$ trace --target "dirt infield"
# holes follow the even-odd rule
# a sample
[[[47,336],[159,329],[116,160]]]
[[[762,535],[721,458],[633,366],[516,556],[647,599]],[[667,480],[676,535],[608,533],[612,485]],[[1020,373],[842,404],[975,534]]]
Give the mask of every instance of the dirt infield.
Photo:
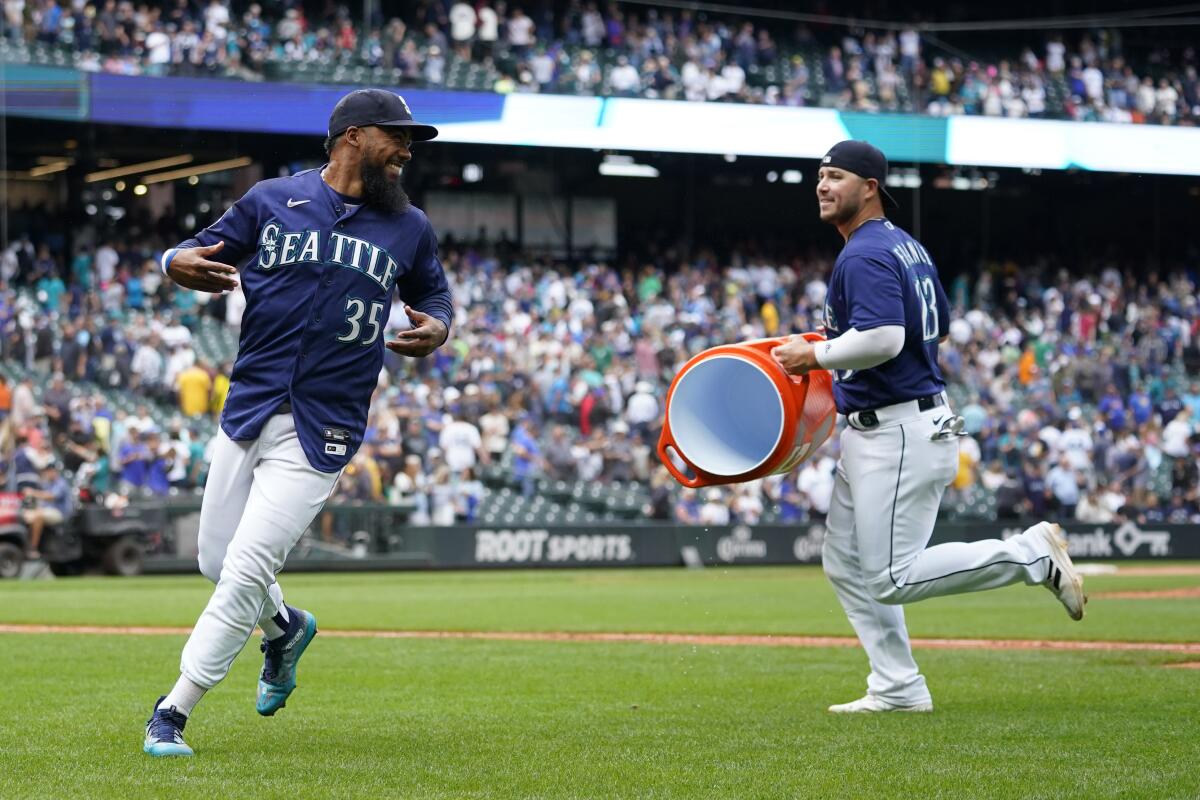
[[[1162,566],[1118,567],[1116,571],[1104,577],[1114,577],[1167,576],[1200,576],[1200,565],[1166,565]]]
[[[858,641],[851,637],[778,635],[722,635],[666,633],[427,631],[426,631],[320,630],[323,637],[344,638],[525,641],[532,642],[633,643],[708,646],[814,647],[858,647]],[[1093,641],[997,639],[918,639],[912,641],[913,647],[926,649],[965,650],[1148,651],[1194,654],[1200,655],[1200,642],[1171,643],[1167,642]],[[185,627],[87,626],[0,624],[0,634],[187,635],[192,629]]]
[[[1090,595],[1090,599],[1185,599],[1200,598],[1200,587],[1186,587],[1182,588],[1157,590],[1140,590],[1098,592]]]

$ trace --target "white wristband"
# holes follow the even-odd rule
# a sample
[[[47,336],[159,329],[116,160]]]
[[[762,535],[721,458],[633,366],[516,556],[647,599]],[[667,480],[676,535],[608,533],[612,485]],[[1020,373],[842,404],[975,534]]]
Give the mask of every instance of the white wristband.
[[[177,248],[172,248],[165,251],[160,261],[160,267],[164,276],[169,276],[168,273],[169,264],[177,252]]]

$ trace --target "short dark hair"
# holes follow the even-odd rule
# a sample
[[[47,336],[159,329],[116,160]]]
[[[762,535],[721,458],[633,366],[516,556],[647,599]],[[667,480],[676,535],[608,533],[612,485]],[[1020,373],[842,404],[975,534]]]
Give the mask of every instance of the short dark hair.
[[[334,149],[338,141],[345,133],[340,133],[335,136],[327,137],[324,142],[324,148],[327,156],[331,156]]]

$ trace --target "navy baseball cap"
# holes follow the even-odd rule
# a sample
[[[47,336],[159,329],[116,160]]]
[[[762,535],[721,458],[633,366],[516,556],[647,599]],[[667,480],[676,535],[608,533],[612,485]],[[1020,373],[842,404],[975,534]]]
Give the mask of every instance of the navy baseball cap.
[[[331,113],[328,125],[328,136],[332,138],[343,133],[350,127],[384,126],[389,127],[405,127],[410,130],[413,141],[426,141],[434,139],[439,133],[435,127],[415,121],[407,102],[399,95],[381,89],[361,89],[353,91],[341,98]]]
[[[885,155],[877,148],[864,140],[847,140],[835,144],[821,160],[821,166],[828,166],[846,170],[864,178],[872,178],[878,181],[880,194],[886,203],[895,208],[900,206],[886,189],[886,181],[888,170],[888,162]]]

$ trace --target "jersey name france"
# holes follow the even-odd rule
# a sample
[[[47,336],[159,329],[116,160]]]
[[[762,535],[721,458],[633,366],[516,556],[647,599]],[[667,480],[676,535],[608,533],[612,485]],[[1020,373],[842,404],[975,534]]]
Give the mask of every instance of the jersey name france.
[[[246,304],[242,320],[238,353],[221,419],[222,430],[234,441],[257,439],[266,420],[289,402],[302,448],[314,469],[334,473],[346,465],[361,445],[370,402],[383,363],[384,331],[395,293],[414,308],[450,325],[453,311],[449,287],[437,253],[437,239],[425,214],[413,206],[399,215],[367,205],[350,204],[321,178],[319,169],[257,183],[213,224],[177,247],[186,248],[224,242],[224,248],[211,258],[237,266]]]
[[[938,393],[946,387],[937,362],[938,342],[949,330],[949,305],[936,269],[926,249],[893,223],[883,218],[868,221],[854,231],[836,261],[829,285],[825,308],[826,337],[832,339],[852,328],[865,331],[884,326],[903,325],[905,332],[904,346],[897,356],[880,365],[864,370],[833,370],[835,401],[839,412],[844,414],[895,404]]]

